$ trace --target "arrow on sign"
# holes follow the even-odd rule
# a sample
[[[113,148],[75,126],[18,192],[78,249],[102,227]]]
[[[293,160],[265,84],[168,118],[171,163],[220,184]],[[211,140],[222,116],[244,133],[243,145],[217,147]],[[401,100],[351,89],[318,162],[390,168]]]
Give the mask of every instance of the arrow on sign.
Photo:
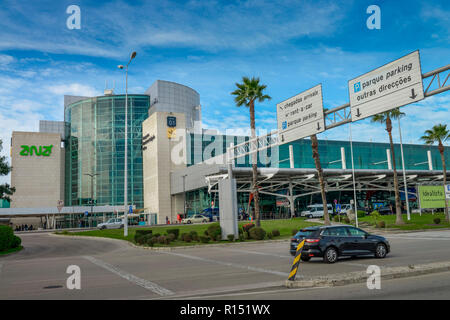
[[[361,116],[361,114],[359,110],[359,108],[357,108],[357,112],[356,116],[359,117]]]
[[[413,99],[414,99],[418,96],[415,94],[414,88],[412,89],[411,90],[411,94],[410,98]]]
[[[320,127],[320,123],[318,121],[317,126],[317,130],[318,130],[322,129]]]

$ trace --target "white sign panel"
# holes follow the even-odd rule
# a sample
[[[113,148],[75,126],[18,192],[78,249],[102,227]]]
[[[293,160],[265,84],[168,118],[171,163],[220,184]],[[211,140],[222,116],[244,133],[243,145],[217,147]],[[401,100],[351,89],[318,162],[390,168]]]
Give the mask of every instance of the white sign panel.
[[[322,85],[320,84],[278,104],[277,105],[277,121],[281,142],[282,143],[286,143],[319,133],[325,131],[325,126],[323,108]]]
[[[419,51],[416,51],[412,53],[352,80],[349,81],[349,91],[352,120],[353,122],[359,120],[399,107],[422,100],[424,96]]]

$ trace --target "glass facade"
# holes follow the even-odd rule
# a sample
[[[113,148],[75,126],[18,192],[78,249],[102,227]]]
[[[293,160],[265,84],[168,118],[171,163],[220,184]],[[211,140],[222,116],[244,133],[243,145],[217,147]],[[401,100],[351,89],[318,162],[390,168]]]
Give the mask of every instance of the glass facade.
[[[124,194],[125,118],[125,95],[116,95],[112,96],[104,96],[82,100],[69,105],[65,110],[65,122],[69,125],[66,143],[65,204],[70,206],[90,204],[92,198],[96,205],[120,205],[124,203]],[[149,95],[128,95],[128,202],[139,208],[143,208],[143,172],[141,143],[142,139],[142,122],[148,117],[149,103]],[[95,175],[92,179],[88,174]]]
[[[187,148],[189,165],[196,164],[225,152],[230,143],[238,144],[248,140],[248,137],[236,136],[197,134],[191,134]],[[272,167],[289,168],[289,144],[293,145],[294,161],[294,168],[316,168],[312,156],[311,141],[307,139],[301,139],[261,153],[270,159],[270,164],[258,158],[258,167]],[[354,164],[356,169],[369,169],[384,170],[388,169],[386,149],[390,149],[390,145],[385,143],[353,142]],[[433,170],[442,170],[441,158],[437,146],[404,144],[403,147],[406,170],[429,170],[427,151],[431,151]],[[351,150],[349,141],[339,141],[319,140],[319,151],[321,164],[324,169],[342,169],[341,154],[341,147],[345,150],[346,165],[347,169],[351,169]],[[197,189],[186,193],[188,215],[200,213],[205,209],[210,207],[213,201],[215,208],[219,206],[218,194],[213,193],[209,194],[207,188]],[[260,202],[262,218],[267,219],[285,217],[290,217],[289,205],[283,198],[265,194],[260,194]],[[393,192],[387,191],[358,191],[358,207],[364,207],[367,201],[388,203],[393,201]],[[308,205],[321,202],[321,194],[315,194],[297,198],[294,206],[297,212],[304,210]],[[340,203],[350,203],[354,192],[338,191],[327,192],[327,202],[332,203],[336,200]],[[249,192],[238,192],[238,210],[248,211]],[[400,180],[402,167],[400,145],[396,144],[394,146],[396,165]],[[235,167],[251,167],[249,156],[240,159],[235,163]],[[446,163],[450,163],[450,148],[446,147],[445,155]],[[417,208],[417,203],[410,203],[411,208]],[[293,194],[299,194],[300,190],[296,189]],[[271,151],[275,157],[271,158]],[[286,194],[287,190],[281,191]]]

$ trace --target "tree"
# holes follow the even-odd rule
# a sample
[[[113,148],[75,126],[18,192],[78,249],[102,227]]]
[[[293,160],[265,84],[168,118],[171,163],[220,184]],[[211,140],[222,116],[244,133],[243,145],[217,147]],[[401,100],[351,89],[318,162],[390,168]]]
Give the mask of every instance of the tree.
[[[323,173],[320,161],[319,153],[318,148],[318,140],[316,135],[315,134],[311,136],[311,144],[313,156],[317,172],[318,172],[318,176],[320,185],[322,199],[324,214],[324,221],[325,225],[331,225],[328,211],[326,195],[325,190],[325,184],[323,176]]]
[[[8,201],[10,201],[10,196],[15,192],[15,188],[11,187],[9,184],[5,183],[5,184],[0,185],[0,199],[4,199]],[[6,157],[4,156],[0,156],[0,176],[4,176],[8,175],[11,170],[11,168],[6,161]],[[2,149],[2,141],[0,138],[0,153]]]
[[[391,119],[397,119],[405,115],[405,113],[401,112],[399,108],[398,108],[388,111],[372,116],[371,121],[383,124],[386,123],[386,131],[388,132],[390,144],[391,153],[392,157],[392,161],[394,180],[395,203],[396,207],[396,224],[398,225],[405,224],[402,216],[400,195],[399,192],[399,183],[396,168],[396,164],[394,146],[392,136],[392,123]]]
[[[249,108],[250,114],[251,139],[256,138],[255,113],[255,101],[262,102],[266,100],[271,100],[270,96],[263,93],[267,86],[260,83],[260,79],[253,77],[251,79],[247,77],[242,77],[242,83],[236,83],[237,89],[230,94],[235,95],[234,101],[238,107],[245,106]],[[260,227],[259,198],[257,180],[257,154],[256,152],[252,154],[252,192],[254,199],[255,214],[256,226]]]
[[[443,172],[443,178],[444,188],[447,183],[445,158],[444,154],[445,148],[444,150],[443,142],[450,139],[450,132],[447,128],[447,125],[440,124],[433,126],[431,130],[426,130],[425,135],[421,137],[425,144],[432,145],[437,142],[438,144],[438,149],[440,153],[441,157]],[[450,220],[447,201],[446,200],[445,206],[445,210],[446,218],[447,222],[450,222]]]

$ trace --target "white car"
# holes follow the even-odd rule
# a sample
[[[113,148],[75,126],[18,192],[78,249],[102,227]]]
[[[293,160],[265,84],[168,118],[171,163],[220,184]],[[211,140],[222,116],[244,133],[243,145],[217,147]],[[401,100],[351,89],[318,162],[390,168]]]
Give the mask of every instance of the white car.
[[[204,223],[209,222],[209,218],[205,216],[198,214],[188,217],[184,219],[182,219],[182,223],[185,224],[200,223]]]
[[[124,227],[124,223],[122,219],[120,218],[113,218],[104,223],[98,224],[97,228],[102,230],[107,229],[119,229]]]
[[[301,216],[304,216],[308,218],[318,218],[323,217],[324,213],[324,210],[323,205],[317,204],[315,205],[311,205],[307,207],[307,210],[301,212]],[[331,204],[327,204],[328,212],[330,215],[333,211],[333,208]]]

